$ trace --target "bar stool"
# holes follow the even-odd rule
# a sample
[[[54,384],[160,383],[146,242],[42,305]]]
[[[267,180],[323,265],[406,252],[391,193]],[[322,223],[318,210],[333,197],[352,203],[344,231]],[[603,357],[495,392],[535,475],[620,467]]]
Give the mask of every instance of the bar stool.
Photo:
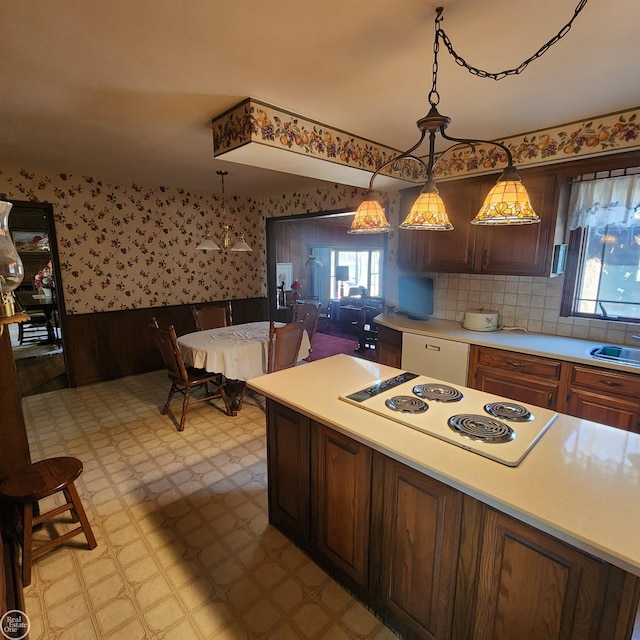
[[[23,585],[28,586],[31,581],[31,570],[32,560],[57,547],[80,533],[84,533],[90,549],[94,549],[97,544],[73,481],[82,474],[83,466],[81,461],[72,457],[57,457],[43,460],[15,470],[0,483],[0,496],[11,500],[21,508],[23,516],[22,549],[22,569]],[[33,528],[41,523],[49,520],[66,511],[70,511],[73,522],[80,522],[79,526],[58,536],[33,549]],[[66,503],[34,517],[34,504],[38,514],[38,501],[61,491],[64,495]]]

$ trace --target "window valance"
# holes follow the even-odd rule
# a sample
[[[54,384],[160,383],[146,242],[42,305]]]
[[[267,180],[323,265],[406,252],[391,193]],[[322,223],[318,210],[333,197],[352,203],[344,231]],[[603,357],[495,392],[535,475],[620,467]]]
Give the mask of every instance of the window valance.
[[[595,227],[611,225],[622,226],[631,226],[640,225],[640,174],[593,180],[576,183],[572,186],[569,209],[569,228],[573,230],[582,227]]]

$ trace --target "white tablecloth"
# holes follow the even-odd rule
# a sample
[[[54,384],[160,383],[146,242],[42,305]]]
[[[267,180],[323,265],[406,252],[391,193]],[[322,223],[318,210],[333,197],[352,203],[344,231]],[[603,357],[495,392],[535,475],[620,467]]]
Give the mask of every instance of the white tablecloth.
[[[267,373],[269,332],[269,322],[254,322],[191,333],[178,338],[178,345],[186,364],[212,372],[221,373],[229,379],[247,380]],[[308,336],[305,330],[298,359],[302,360],[308,356],[310,347]],[[283,323],[276,323],[276,326],[283,326]]]

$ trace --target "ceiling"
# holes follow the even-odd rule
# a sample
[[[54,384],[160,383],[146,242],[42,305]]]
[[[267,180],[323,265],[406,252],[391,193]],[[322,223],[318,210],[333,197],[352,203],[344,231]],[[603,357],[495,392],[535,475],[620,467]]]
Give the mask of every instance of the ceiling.
[[[418,137],[415,121],[427,113],[431,76],[435,7],[445,5],[443,27],[461,56],[476,67],[496,71],[516,67],[558,32],[574,13],[576,0],[233,0],[0,0],[3,30],[0,42],[1,97],[0,102],[0,165],[86,175],[153,186],[170,186],[220,194],[219,170],[230,171],[225,183],[226,194],[261,197],[315,188],[318,181],[213,158],[211,119],[248,96],[397,149],[409,148]],[[439,76],[440,112],[453,118],[448,131],[451,136],[495,139],[640,105],[637,61],[640,57],[640,3],[636,0],[590,0],[567,36],[521,74],[497,82],[472,76],[441,47]]]

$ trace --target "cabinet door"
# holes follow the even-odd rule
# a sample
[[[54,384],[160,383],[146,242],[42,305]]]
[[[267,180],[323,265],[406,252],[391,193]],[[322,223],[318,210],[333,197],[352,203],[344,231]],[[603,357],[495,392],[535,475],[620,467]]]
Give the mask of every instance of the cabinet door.
[[[396,461],[380,456],[383,470],[383,496],[380,552],[376,554],[381,565],[375,572],[380,578],[372,585],[385,619],[392,621],[391,625],[405,637],[426,639],[447,638],[451,637],[452,615],[455,592],[455,579],[462,501],[461,493]],[[373,529],[372,537],[380,536],[380,531]]]
[[[319,554],[318,561],[332,573],[345,577],[350,585],[361,593],[368,588],[369,533],[371,482],[371,451],[368,447],[318,423],[313,423],[314,479],[313,493],[312,538],[314,551]]]
[[[640,433],[640,403],[636,400],[632,400],[577,388],[570,388],[568,393],[566,413],[576,417],[586,419],[625,430]]]
[[[533,209],[541,217],[541,223],[526,225],[478,226],[477,230],[474,272],[499,274],[543,276],[549,275],[551,258],[553,250],[555,229],[557,215],[556,206],[556,174],[525,175],[523,172],[522,179],[527,189]],[[487,192],[493,183],[487,185]]]
[[[401,368],[402,343],[402,333],[393,329],[380,325],[378,327],[378,362],[390,366],[397,368]]]
[[[424,258],[426,250],[426,239],[425,234],[430,232],[425,232],[403,229],[399,229],[398,234],[398,244],[397,263],[399,268],[406,271],[421,272],[425,270],[424,264],[425,260]]]
[[[560,386],[560,382],[538,380],[522,376],[518,376],[503,370],[478,367],[472,380],[474,388],[489,393],[506,397],[527,404],[531,404],[546,408],[553,409],[557,407]]]
[[[607,565],[545,534],[494,510],[487,508],[482,536],[473,640],[584,640],[603,637],[597,634],[604,606],[604,598],[609,572]]]
[[[378,363],[401,369],[401,349],[398,348],[386,342],[378,340]]]
[[[474,251],[475,229],[469,222],[478,212],[480,193],[480,182],[476,179],[456,181],[437,184],[450,220],[454,227],[453,231],[400,230],[398,237],[398,264],[400,268],[413,271],[468,272],[472,270]],[[418,192],[412,190],[404,194],[401,203],[402,218],[408,212]]]
[[[481,201],[481,191],[482,183],[475,179],[460,181],[453,181],[438,184],[438,188],[450,220],[454,227],[453,231],[441,232],[416,232],[421,235],[425,235],[427,239],[423,264],[426,271],[450,272],[454,273],[458,272],[467,273],[472,271],[475,251],[476,229],[470,222],[478,212]]]
[[[294,411],[271,400],[267,400],[267,445],[269,522],[306,550],[310,537],[310,454],[309,419]]]

